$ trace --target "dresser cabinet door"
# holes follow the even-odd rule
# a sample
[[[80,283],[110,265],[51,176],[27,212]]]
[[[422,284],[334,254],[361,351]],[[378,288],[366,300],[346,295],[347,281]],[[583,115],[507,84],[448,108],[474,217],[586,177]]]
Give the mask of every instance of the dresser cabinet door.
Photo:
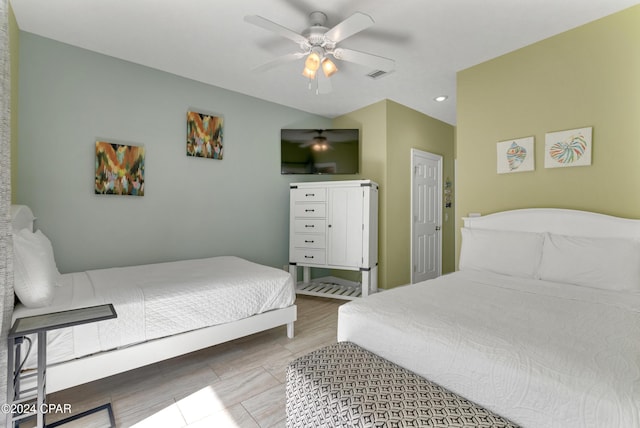
[[[362,264],[363,244],[363,214],[364,192],[361,187],[337,187],[328,189],[327,237],[327,264],[337,266],[358,266]]]

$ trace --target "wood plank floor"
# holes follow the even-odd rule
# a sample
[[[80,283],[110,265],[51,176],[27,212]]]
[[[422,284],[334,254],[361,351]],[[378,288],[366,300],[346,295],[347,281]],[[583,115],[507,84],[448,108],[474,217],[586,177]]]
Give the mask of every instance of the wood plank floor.
[[[191,428],[210,427],[285,427],[285,372],[287,364],[297,357],[326,345],[336,343],[337,309],[346,301],[304,296],[297,296],[298,319],[295,325],[295,338],[288,340],[284,326],[114,376],[48,395],[48,403],[71,404],[74,414],[110,401],[118,427],[187,427]],[[103,414],[65,425],[68,428],[81,428],[100,427],[105,418]],[[47,418],[47,423],[55,422],[57,414]]]

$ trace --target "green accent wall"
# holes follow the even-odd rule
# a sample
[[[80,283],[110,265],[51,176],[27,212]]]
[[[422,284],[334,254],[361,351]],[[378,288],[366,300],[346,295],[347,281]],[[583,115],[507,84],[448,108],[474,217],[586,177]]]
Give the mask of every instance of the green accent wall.
[[[10,126],[11,134],[10,138],[11,164],[13,166],[17,164],[18,152],[17,148],[18,136],[18,93],[19,71],[19,31],[13,10],[9,3],[9,19],[8,23],[9,33],[9,46],[11,86],[10,101],[11,114],[10,121]],[[16,182],[17,169],[12,166],[11,173],[11,178],[12,184]],[[11,200],[15,201],[15,191],[13,186],[11,189]]]
[[[359,127],[362,131],[361,137],[362,169],[361,178],[372,179],[380,184],[379,199],[379,287],[390,288],[409,283],[411,279],[410,249],[411,207],[411,148],[418,149],[443,156],[443,182],[448,177],[452,183],[454,179],[454,127],[390,100],[384,100],[367,107],[334,119],[334,127]],[[443,208],[443,237],[442,270],[445,274],[455,269],[454,222],[453,208]],[[446,215],[450,221],[444,221]]]
[[[457,73],[457,88],[457,226],[462,227],[461,218],[472,212],[486,214],[504,210],[534,207],[553,207],[586,210],[624,217],[640,218],[640,76],[640,5],[625,10]],[[592,166],[544,169],[544,133],[593,126]],[[535,136],[535,171],[498,175],[496,171],[496,142],[527,136]]]
[[[386,289],[386,264],[382,262],[386,257],[387,250],[386,237],[387,226],[386,221],[387,194],[385,186],[387,172],[386,153],[385,149],[386,145],[387,126],[386,119],[386,101],[382,101],[333,119],[332,128],[360,128],[360,175],[332,176],[336,180],[370,179],[379,184],[378,201],[379,208],[378,215],[378,259],[379,263],[378,270],[378,286]],[[359,274],[342,271],[335,271],[331,274],[359,282]]]

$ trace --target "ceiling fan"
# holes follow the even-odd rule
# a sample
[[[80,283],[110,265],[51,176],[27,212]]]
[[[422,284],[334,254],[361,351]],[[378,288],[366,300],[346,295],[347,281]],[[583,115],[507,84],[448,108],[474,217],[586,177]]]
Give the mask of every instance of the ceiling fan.
[[[300,51],[282,56],[255,69],[257,71],[264,71],[280,65],[306,57],[302,74],[311,81],[316,80],[316,93],[327,93],[331,91],[330,77],[338,71],[337,66],[329,57],[366,66],[376,71],[390,72],[394,70],[395,66],[394,60],[372,54],[336,46],[341,42],[351,36],[372,26],[375,22],[370,16],[360,12],[355,13],[330,29],[326,27],[327,17],[323,12],[316,11],[309,14],[310,26],[300,34],[265,18],[257,15],[249,15],[244,18],[246,22],[276,33],[299,44]],[[317,72],[322,68],[322,73]]]

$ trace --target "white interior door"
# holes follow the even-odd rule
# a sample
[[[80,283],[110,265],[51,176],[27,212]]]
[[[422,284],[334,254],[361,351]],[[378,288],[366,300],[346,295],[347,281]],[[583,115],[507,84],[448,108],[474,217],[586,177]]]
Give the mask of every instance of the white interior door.
[[[442,234],[441,230],[442,196],[442,156],[436,155],[412,148],[411,155],[412,178],[411,183],[411,209],[412,215],[411,226],[411,262],[412,272],[411,279],[412,283],[434,278],[441,275]]]

